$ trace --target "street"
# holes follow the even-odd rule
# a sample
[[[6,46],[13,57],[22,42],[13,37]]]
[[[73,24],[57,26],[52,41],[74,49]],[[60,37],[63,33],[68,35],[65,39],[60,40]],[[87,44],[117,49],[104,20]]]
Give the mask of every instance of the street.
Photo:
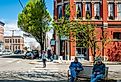
[[[42,62],[38,59],[34,60],[22,59],[19,57],[19,59],[16,55],[16,58],[12,56],[11,57],[9,56],[11,58],[7,58],[9,57],[7,56],[3,57],[0,57],[0,80],[4,80],[3,79],[7,81],[8,80],[22,80],[22,82],[27,80],[28,82],[28,80],[31,81],[41,81],[39,80],[44,81],[61,81],[66,79],[67,81],[66,74],[68,67],[68,65],[64,65],[62,68],[62,64],[59,64],[51,62],[47,62],[47,66],[46,68],[42,68],[43,66]]]
[[[66,82],[67,80],[67,72],[69,65],[70,62],[66,63],[65,62],[61,63],[49,62],[47,62],[47,66],[46,68],[42,68],[43,66],[42,61],[41,63],[40,59],[31,60],[25,59],[23,59],[19,56],[21,55],[15,56],[15,55],[13,56],[9,56],[9,59],[8,56],[2,57],[0,57],[0,81],[3,82],[9,82],[7,81],[12,82],[32,82],[36,81],[43,82],[41,81],[51,82],[49,81]],[[121,65],[106,65],[110,68],[109,69],[108,77],[112,79],[121,80]],[[82,65],[88,65],[86,64],[82,63],[84,64]]]

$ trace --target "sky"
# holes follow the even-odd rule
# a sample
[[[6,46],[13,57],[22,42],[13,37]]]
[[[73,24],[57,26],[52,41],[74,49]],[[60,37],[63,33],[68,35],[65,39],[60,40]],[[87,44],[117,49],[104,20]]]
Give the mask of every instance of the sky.
[[[0,11],[1,9],[0,14],[0,21],[4,22],[5,24],[4,30],[5,29],[4,35],[11,35],[12,34],[11,31],[8,31],[14,29],[19,30],[17,27],[17,21],[18,15],[22,10],[22,8],[19,2],[19,0],[0,0]],[[45,0],[47,9],[50,13],[51,17],[53,17],[53,0]],[[24,7],[26,5],[29,0],[21,0],[21,1]],[[16,35],[20,35],[23,33],[20,31],[15,31],[14,35],[15,34]],[[51,35],[48,37],[52,38],[52,32],[48,32],[48,35]]]

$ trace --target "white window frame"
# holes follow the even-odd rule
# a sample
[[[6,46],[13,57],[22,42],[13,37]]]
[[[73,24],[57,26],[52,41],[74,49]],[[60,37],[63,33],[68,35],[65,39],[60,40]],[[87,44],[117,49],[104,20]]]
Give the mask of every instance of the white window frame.
[[[77,19],[78,10],[78,6],[80,8],[81,16],[82,18],[82,3],[76,3],[76,17]]]
[[[64,4],[64,8],[65,12],[64,15],[67,16],[66,14],[66,9],[69,4],[67,3]],[[69,17],[67,17],[67,18],[68,18]]]
[[[118,20],[121,20],[121,3],[118,3],[117,6],[117,16]]]
[[[100,3],[94,3],[94,15],[96,18],[96,15],[100,17]]]
[[[108,6],[108,17],[110,17],[110,15],[114,17],[114,3],[109,3]]]
[[[61,18],[62,16],[62,5],[58,5],[58,18]],[[61,13],[61,17],[60,15]]]
[[[92,15],[91,10],[91,3],[86,3],[85,8],[85,12],[89,11],[90,12],[90,16],[91,18],[91,13]],[[89,5],[89,10],[87,10],[87,6]]]

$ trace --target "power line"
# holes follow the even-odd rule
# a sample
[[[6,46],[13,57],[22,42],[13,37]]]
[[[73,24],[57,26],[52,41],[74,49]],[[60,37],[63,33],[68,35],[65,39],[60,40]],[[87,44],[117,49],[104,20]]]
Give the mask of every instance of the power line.
[[[22,8],[24,9],[24,7],[21,1],[22,0],[19,0],[19,2]]]

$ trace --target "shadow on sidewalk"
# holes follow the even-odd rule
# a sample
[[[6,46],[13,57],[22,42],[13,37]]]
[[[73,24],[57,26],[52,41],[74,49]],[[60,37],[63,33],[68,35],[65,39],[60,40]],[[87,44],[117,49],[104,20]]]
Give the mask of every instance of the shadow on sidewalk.
[[[58,81],[33,81],[21,80],[0,80],[0,82],[69,82],[64,80]]]

